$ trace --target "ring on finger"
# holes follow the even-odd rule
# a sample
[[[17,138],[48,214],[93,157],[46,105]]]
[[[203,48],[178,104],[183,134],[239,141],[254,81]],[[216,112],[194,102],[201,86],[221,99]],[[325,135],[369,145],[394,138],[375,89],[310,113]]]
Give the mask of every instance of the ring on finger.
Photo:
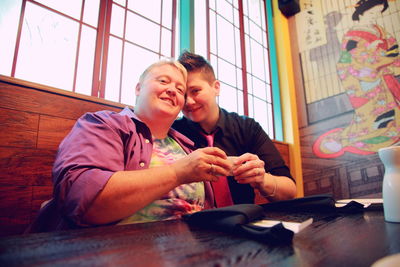
[[[210,172],[213,176],[214,174],[214,166],[211,162],[210,164]]]

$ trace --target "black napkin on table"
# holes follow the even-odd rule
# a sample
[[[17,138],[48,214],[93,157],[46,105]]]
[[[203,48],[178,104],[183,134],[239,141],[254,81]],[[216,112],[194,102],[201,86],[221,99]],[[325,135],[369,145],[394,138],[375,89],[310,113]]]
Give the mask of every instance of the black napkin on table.
[[[336,207],[335,204],[336,202],[332,196],[328,195],[315,195],[313,196],[308,196],[300,198],[296,198],[291,200],[278,201],[264,204],[261,205],[265,211],[291,211],[322,212],[350,213],[361,212],[364,210],[364,205],[355,201],[352,201],[342,207]]]
[[[238,234],[265,242],[277,244],[284,244],[291,243],[293,238],[294,233],[283,227],[282,223],[276,225],[272,227],[258,227],[251,224],[255,220],[264,218],[267,211],[309,212],[322,213],[333,213],[339,215],[343,213],[351,213],[362,212],[365,206],[353,200],[344,206],[339,208],[335,206],[335,201],[330,195],[314,195],[290,200],[280,201],[260,205],[252,204],[239,204],[221,208],[209,209],[186,215],[184,217],[188,224],[208,229],[228,232],[232,234]]]
[[[284,244],[291,243],[294,233],[288,229],[284,228],[282,224],[278,224],[272,227],[264,228],[252,226],[250,223],[255,220],[263,218],[264,214],[264,210],[261,206],[254,204],[240,204],[221,208],[210,209],[201,211],[191,214],[185,215],[184,218],[189,225],[196,226],[208,229],[221,231],[230,233],[231,234],[237,234],[271,244]]]

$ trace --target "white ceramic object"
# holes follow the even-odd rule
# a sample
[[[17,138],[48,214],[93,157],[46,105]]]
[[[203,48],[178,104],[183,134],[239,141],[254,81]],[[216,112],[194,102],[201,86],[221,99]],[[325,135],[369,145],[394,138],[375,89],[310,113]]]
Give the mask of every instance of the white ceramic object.
[[[385,172],[383,180],[382,191],[383,202],[384,210],[384,216],[386,221],[391,222],[400,222],[400,146],[392,146],[388,147],[379,149],[378,154],[381,160],[385,167]]]

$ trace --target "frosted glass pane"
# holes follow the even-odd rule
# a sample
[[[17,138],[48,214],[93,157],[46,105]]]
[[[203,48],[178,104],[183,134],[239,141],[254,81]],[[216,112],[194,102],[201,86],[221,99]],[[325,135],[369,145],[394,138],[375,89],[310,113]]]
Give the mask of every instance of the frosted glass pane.
[[[254,39],[261,44],[263,44],[265,42],[266,36],[263,36],[263,32],[259,26],[254,23],[255,22],[250,21],[250,36]]]
[[[233,11],[234,17],[234,26],[238,28],[240,27],[239,14],[239,13],[238,9],[234,9],[234,13]]]
[[[83,19],[84,22],[89,24],[95,27],[97,27],[99,14],[99,8],[100,0],[85,0],[84,14]]]
[[[266,75],[265,78],[266,83],[271,84],[270,77],[270,69],[269,58],[268,51],[264,46],[263,50],[265,63],[264,62],[265,71]]]
[[[76,92],[88,95],[91,95],[92,87],[93,74],[94,62],[95,49],[96,35],[97,31],[87,26],[83,26],[82,30],[78,63],[77,76],[75,90]]]
[[[243,2],[243,14],[246,16],[248,16],[249,12],[248,14],[248,3],[247,5],[248,0],[238,0]]]
[[[230,22],[233,22],[233,14],[232,10],[233,8],[230,4],[225,1],[217,1],[217,13],[218,13],[223,17]]]
[[[128,3],[128,9],[132,10],[139,14],[152,20],[160,24],[161,22],[160,18],[161,14],[161,0],[145,0],[147,1],[139,0],[129,0]]]
[[[128,12],[127,21],[127,25],[126,38],[129,40],[142,46],[157,52],[159,51],[160,33],[160,26],[141,17],[130,12]]]
[[[223,81],[223,82],[228,84],[232,86],[236,86],[236,70],[234,66],[228,63],[223,60],[219,60],[218,69],[218,74],[219,80]]]
[[[109,44],[108,58],[107,65],[106,83],[105,90],[105,99],[114,101],[119,102],[120,79],[121,67],[122,42],[122,41],[114,37],[110,37]]]
[[[115,35],[121,37],[123,36],[124,22],[125,13],[124,9],[114,4],[112,6],[111,23],[110,28],[110,32]]]
[[[253,101],[254,99],[252,95],[248,95],[248,104],[249,114],[248,116],[252,118],[254,118],[254,101]]]
[[[138,81],[140,76],[145,69],[151,64],[157,61],[159,57],[156,53],[149,52],[149,51],[132,44],[126,43],[124,53],[124,61],[122,82],[122,86],[121,103],[129,105],[134,105],[136,100],[135,95],[135,87]]]
[[[267,97],[266,99],[268,103],[272,103],[271,87],[268,83],[266,86],[266,91]]]
[[[252,82],[253,90],[252,90],[254,95],[263,100],[266,100],[266,86],[264,82],[254,77],[253,76]]]
[[[215,2],[217,0],[209,0],[209,8],[214,10],[216,9],[215,5],[216,7]]]
[[[229,23],[224,19],[219,16],[217,16],[217,26],[218,48],[218,52],[219,56],[229,61],[234,62],[235,58],[235,54],[234,31],[233,25]]]
[[[68,90],[72,90],[77,45],[78,23],[43,8],[27,2],[24,22],[23,25],[18,58],[16,69],[16,77]]]
[[[126,0],[114,0],[113,2],[117,3],[124,7],[126,7]]]
[[[259,23],[260,23],[263,30],[266,31],[266,24],[267,26],[265,14],[266,10],[266,8],[264,4],[265,3],[261,3],[261,19]]]
[[[173,5],[172,4],[172,0],[163,0],[162,13],[162,25],[166,27],[171,30],[172,30],[172,9]],[[198,12],[197,9],[196,12]]]
[[[248,1],[249,15],[250,18],[257,23],[260,23],[261,19],[260,15],[260,11],[262,7],[261,6],[261,1],[263,0],[250,0],[252,1]],[[246,2],[245,0],[244,2]]]
[[[238,68],[236,68],[237,75],[236,73],[237,79],[237,87],[239,90],[243,90],[243,86],[242,69]]]
[[[238,28],[235,28],[235,43],[236,49],[235,47],[236,57],[236,66],[240,68],[242,68],[242,61],[241,50],[240,33]]]
[[[60,12],[68,15],[76,19],[80,20],[81,11],[82,7],[82,0],[70,0],[66,1],[44,0],[36,0],[36,1],[54,9]]]
[[[212,11],[211,10],[209,14],[210,16],[210,52],[216,54],[217,52],[217,42],[216,25],[216,16],[214,12]]]
[[[162,31],[162,35],[161,50],[161,54],[166,57],[172,57],[171,49],[171,45],[172,41],[171,42],[172,36],[172,32],[169,30],[163,28]]]
[[[203,26],[207,24],[206,19],[207,19],[206,14],[206,8],[205,1],[203,0],[195,0],[194,4],[195,4],[194,20],[195,36],[194,41],[195,53],[204,56],[208,55],[207,54],[207,29]],[[210,35],[210,38],[214,39],[214,37]]]
[[[0,74],[11,76],[11,72],[14,54],[15,45],[17,32],[18,28],[19,16],[21,8],[21,0],[16,1],[14,0],[1,0],[0,9],[0,63]]]
[[[228,111],[235,112],[237,112],[237,105],[238,107],[237,99],[236,88],[230,86],[224,83],[221,83],[221,86],[219,100],[219,105]]]
[[[266,103],[262,101],[257,98],[254,98],[254,118],[262,127],[266,132],[269,132],[267,120],[268,120],[267,105]]]
[[[244,106],[243,91],[239,91],[241,90],[237,91],[238,97],[238,108],[237,106],[238,110],[237,113],[241,115],[244,115]]]
[[[265,71],[264,64],[265,64],[263,55],[264,55],[262,46],[251,39],[251,51],[252,69],[252,74],[263,80],[265,80],[265,76],[264,71]]]
[[[248,92],[249,94],[253,94],[253,84],[252,82],[253,78],[248,72],[247,75],[247,82]]]

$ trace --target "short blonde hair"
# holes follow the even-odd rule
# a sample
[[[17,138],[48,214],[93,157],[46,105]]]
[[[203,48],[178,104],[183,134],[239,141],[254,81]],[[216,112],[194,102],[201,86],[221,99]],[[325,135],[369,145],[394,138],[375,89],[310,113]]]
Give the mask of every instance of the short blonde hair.
[[[169,65],[174,67],[179,70],[184,78],[185,84],[186,87],[187,77],[187,72],[185,68],[182,64],[177,61],[170,59],[163,59],[161,60],[156,62],[152,64],[144,70],[144,72],[140,75],[139,79],[139,83],[142,84],[147,75],[150,71],[156,67],[162,66],[165,65]]]

